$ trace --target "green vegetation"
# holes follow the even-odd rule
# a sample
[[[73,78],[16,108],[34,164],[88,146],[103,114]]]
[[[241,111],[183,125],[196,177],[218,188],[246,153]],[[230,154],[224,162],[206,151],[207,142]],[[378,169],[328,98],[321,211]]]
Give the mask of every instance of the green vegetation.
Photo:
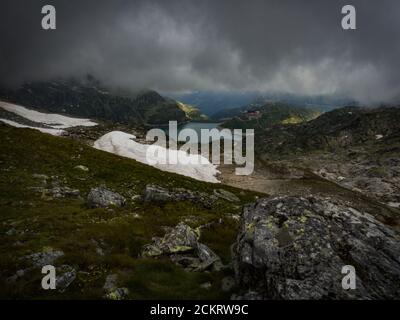
[[[87,79],[60,79],[49,82],[39,82],[27,83],[15,90],[11,90],[0,87],[0,98],[5,101],[9,101],[30,108],[36,109],[40,106],[40,111],[65,114],[69,115],[132,125],[154,125],[165,124],[171,120],[175,120],[181,123],[187,120],[185,114],[178,106],[177,102],[171,99],[165,98],[156,92],[151,90],[143,90],[135,93],[129,92],[110,90],[106,88],[97,80],[92,77],[88,76]]]
[[[291,106],[280,103],[270,103],[259,107],[252,107],[242,110],[242,114],[224,122],[221,126],[228,128],[249,129],[262,130],[273,125],[286,124],[295,124],[308,121],[314,119],[320,115],[320,112],[311,109]],[[247,118],[246,113],[248,111],[253,111],[256,110],[261,113],[260,117],[256,119]]]
[[[202,233],[201,240],[218,254],[225,263],[229,260],[230,248],[235,238],[237,223],[231,216],[240,213],[242,204],[252,201],[257,193],[224,186],[205,183],[182,176],[161,171],[132,160],[97,150],[77,141],[51,136],[29,129],[18,129],[0,125],[1,138],[0,173],[0,298],[102,298],[104,294],[102,287],[108,274],[118,273],[118,286],[129,288],[129,298],[212,299],[229,297],[229,293],[221,291],[220,280],[231,271],[209,272],[189,272],[171,262],[169,258],[151,259],[140,257],[143,245],[151,242],[152,237],[164,235],[164,226],[174,226],[182,221],[194,227],[224,219],[224,224],[216,223]],[[64,255],[57,260],[56,265],[70,265],[77,271],[77,277],[64,293],[54,290],[45,291],[40,288],[42,275],[39,269],[29,269],[23,277],[11,284],[5,280],[20,270],[31,266],[31,262],[24,257],[32,253],[41,252],[47,248],[64,251]],[[134,195],[141,195],[146,185],[151,183],[168,188],[180,187],[212,194],[215,187],[226,189],[234,194],[242,201],[235,204],[219,199],[212,208],[208,209],[190,202],[171,202],[161,205],[134,200]],[[103,184],[127,198],[127,205],[121,208],[91,209],[86,206],[85,199],[90,189]],[[44,185],[39,175],[46,175],[49,181],[80,191],[80,197],[55,198],[36,189]],[[205,289],[199,286],[205,282],[211,282],[211,289]],[[89,171],[75,169],[79,165],[87,166]]]
[[[199,109],[194,107],[190,105],[179,102],[177,102],[178,106],[186,115],[190,120],[199,121],[208,120],[208,118],[206,115],[202,114],[201,113]]]

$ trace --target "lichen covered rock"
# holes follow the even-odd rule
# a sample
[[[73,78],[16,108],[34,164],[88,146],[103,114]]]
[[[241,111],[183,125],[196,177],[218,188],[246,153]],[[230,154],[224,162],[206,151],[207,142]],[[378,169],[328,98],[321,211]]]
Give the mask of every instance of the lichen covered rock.
[[[89,207],[101,207],[116,206],[120,207],[124,205],[126,201],[126,199],[121,195],[115,192],[109,190],[103,187],[98,187],[90,190],[90,191],[87,198],[87,203]]]
[[[189,270],[198,271],[202,271],[211,268],[219,271],[223,266],[221,260],[209,247],[199,242],[200,233],[199,233],[198,229],[194,229],[182,222],[175,227],[171,229],[161,238],[153,237],[153,243],[146,245],[143,250],[142,255],[146,257],[155,257],[168,254],[173,262],[184,267]]]
[[[147,185],[144,192],[143,197],[144,202],[163,203],[167,202],[184,201],[189,201],[193,203],[199,204],[206,208],[211,208],[214,203],[218,198],[214,195],[209,195],[203,192],[193,191],[181,188],[176,188],[169,190],[165,188],[159,186],[153,185]]]
[[[283,196],[262,199],[244,208],[240,229],[233,251],[236,279],[242,291],[235,298],[240,299],[247,296],[250,291],[253,298],[273,299],[350,299],[354,298],[383,299],[400,298],[400,255],[399,234],[391,228],[378,221],[370,214],[361,212],[329,198]],[[356,290],[346,290],[342,288],[342,267],[349,264],[356,268]]]

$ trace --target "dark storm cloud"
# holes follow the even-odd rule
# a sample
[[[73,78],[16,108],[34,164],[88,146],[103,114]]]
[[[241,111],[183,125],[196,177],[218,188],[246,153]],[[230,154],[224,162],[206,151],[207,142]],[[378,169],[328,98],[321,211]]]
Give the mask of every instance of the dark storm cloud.
[[[175,1],[171,0],[149,1],[37,1],[3,0],[0,5],[0,82],[11,84],[29,80],[44,79],[60,76],[75,76],[90,73],[112,85],[128,88],[151,88],[165,92],[196,90],[271,90],[305,94],[337,93],[351,96],[366,102],[387,101],[400,96],[400,2],[396,0],[374,1],[295,0],[291,1],[262,0],[238,1],[231,0]],[[53,4],[57,10],[57,31],[45,31],[40,28],[41,8],[45,4]],[[357,31],[344,31],[341,27],[341,6],[351,3],[357,8]]]

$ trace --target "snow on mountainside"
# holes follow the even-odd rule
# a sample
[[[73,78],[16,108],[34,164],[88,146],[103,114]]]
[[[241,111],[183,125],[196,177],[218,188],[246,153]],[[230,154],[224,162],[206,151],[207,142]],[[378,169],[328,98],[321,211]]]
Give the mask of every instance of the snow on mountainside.
[[[96,123],[87,119],[73,118],[57,114],[52,114],[44,113],[28,109],[24,107],[17,105],[9,103],[4,102],[0,102],[0,107],[7,111],[11,112],[17,115],[32,121],[44,124],[50,126],[54,128],[62,129],[77,126],[96,126]]]
[[[60,129],[49,128],[35,127],[25,125],[9,120],[0,118],[0,122],[2,122],[14,127],[19,128],[29,128],[38,130],[44,133],[52,134],[53,135],[57,136],[62,135],[64,131]]]
[[[114,131],[104,135],[93,144],[95,148],[122,156],[134,159],[142,163],[153,166],[161,170],[175,173],[187,176],[198,180],[215,183],[219,182],[216,177],[218,171],[215,166],[205,158],[199,155],[191,155],[179,150],[167,149],[161,146],[141,144],[134,141],[136,136],[119,131]],[[170,159],[178,159],[177,164],[168,163],[168,161],[163,163],[162,159],[165,159],[165,155]]]
[[[216,177],[218,171],[215,165],[211,164],[207,159],[199,155],[190,155],[183,151],[168,149],[160,146],[141,144],[132,140],[137,138],[133,135],[118,131],[114,131],[106,134],[94,142],[94,147],[98,149],[136,160],[142,163],[150,165],[164,171],[172,172],[194,178],[198,180],[215,183],[219,182]],[[29,128],[38,130],[42,132],[57,136],[61,136],[66,132],[62,129],[78,126],[96,126],[96,123],[88,119],[73,118],[57,114],[49,114],[31,110],[21,106],[4,102],[0,102],[0,112],[2,109],[6,116],[0,115],[0,122],[19,128]],[[178,160],[176,164],[168,163],[162,163],[161,159],[167,155],[169,159],[173,158]],[[3,118],[12,115],[16,117]]]

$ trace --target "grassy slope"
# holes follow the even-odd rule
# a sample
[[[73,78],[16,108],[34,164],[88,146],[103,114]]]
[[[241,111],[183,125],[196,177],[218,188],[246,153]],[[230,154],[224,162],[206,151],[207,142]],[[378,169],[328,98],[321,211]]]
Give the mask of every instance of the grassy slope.
[[[261,130],[267,127],[278,124],[294,124],[308,121],[317,117],[320,113],[311,109],[304,108],[298,107],[294,107],[287,105],[279,103],[273,104],[270,103],[263,106],[253,108],[260,111],[262,115],[259,119],[249,120],[243,120],[238,117],[226,121],[221,125],[227,128],[250,129],[252,128],[257,130]]]
[[[222,298],[230,295],[220,290],[220,281],[224,273],[190,273],[173,264],[167,259],[148,259],[138,258],[143,245],[150,242],[152,237],[164,235],[163,226],[173,226],[186,218],[190,219],[189,225],[196,226],[223,218],[225,223],[216,225],[202,234],[201,241],[216,251],[227,264],[230,257],[229,248],[235,237],[236,223],[230,215],[240,213],[240,207],[221,200],[211,209],[206,209],[188,202],[170,203],[160,206],[131,201],[123,208],[105,209],[88,209],[84,200],[90,188],[103,184],[130,199],[134,195],[142,193],[146,184],[153,183],[166,187],[179,187],[211,193],[218,186],[158,170],[131,160],[93,149],[79,142],[51,136],[28,129],[16,129],[0,124],[1,140],[0,175],[0,298],[101,298],[103,294],[102,287],[108,273],[119,273],[120,285],[130,289],[130,298]],[[65,255],[57,260],[56,265],[67,264],[73,266],[78,272],[77,278],[64,293],[39,289],[42,276],[39,270],[32,270],[14,284],[6,285],[3,280],[28,265],[22,256],[41,251],[47,246],[64,251]],[[33,174],[56,176],[66,186],[80,190],[82,198],[66,198],[56,199],[36,193],[28,188],[40,186],[40,182]],[[255,193],[224,186],[223,188],[236,194],[243,204],[254,199]],[[104,256],[97,254],[95,241],[103,243]],[[199,285],[209,280],[214,286],[209,290],[203,289]],[[91,169],[87,173],[73,168],[78,165],[85,165]],[[15,229],[15,234],[7,235],[9,229]],[[141,218],[134,218],[137,213]]]
[[[206,115],[202,114],[201,113],[199,109],[194,107],[190,105],[179,102],[177,102],[178,107],[184,112],[185,112],[186,116],[191,120],[199,121],[204,120],[208,120],[208,118]]]

